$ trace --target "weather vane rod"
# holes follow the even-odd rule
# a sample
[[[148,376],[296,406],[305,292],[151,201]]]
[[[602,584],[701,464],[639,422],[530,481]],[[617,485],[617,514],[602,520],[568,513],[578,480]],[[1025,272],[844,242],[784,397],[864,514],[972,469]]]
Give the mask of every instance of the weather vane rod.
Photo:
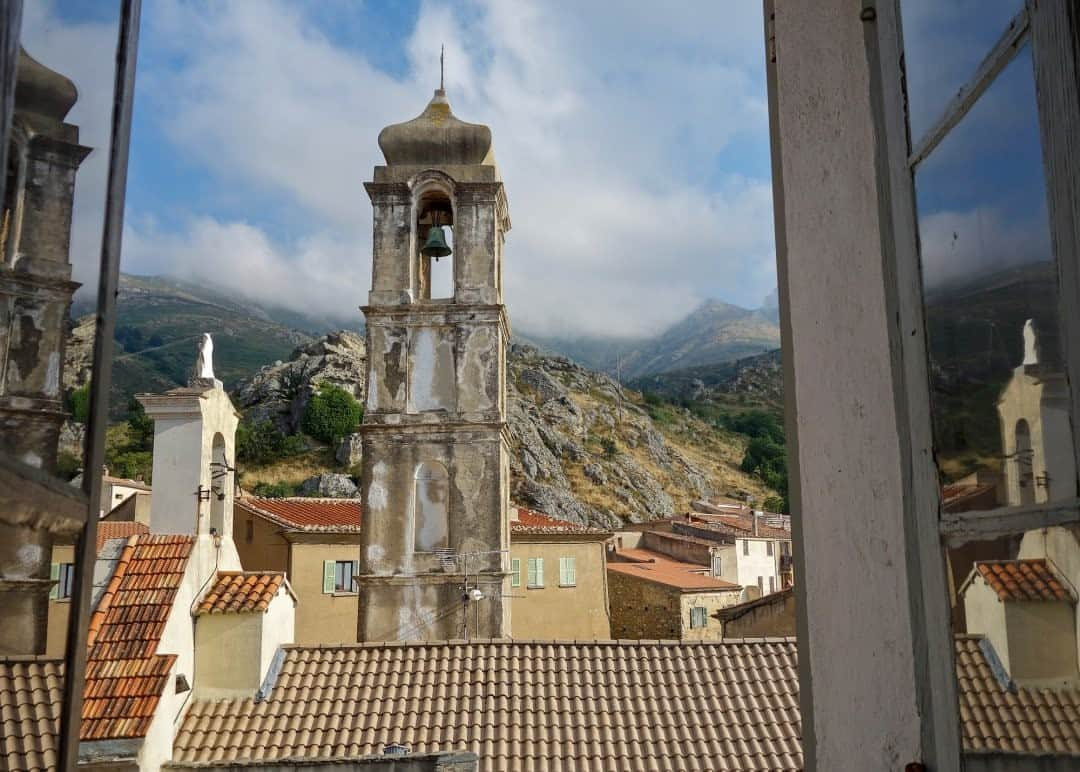
[[[440,53],[440,90],[444,90],[444,54],[445,46],[441,44]]]

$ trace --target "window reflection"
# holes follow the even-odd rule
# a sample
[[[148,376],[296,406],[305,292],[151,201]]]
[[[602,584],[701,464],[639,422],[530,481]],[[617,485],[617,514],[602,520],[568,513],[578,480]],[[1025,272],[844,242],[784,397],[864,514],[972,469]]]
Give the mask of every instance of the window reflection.
[[[1038,503],[1076,496],[1066,385],[1058,325],[1058,290],[1047,220],[1046,199],[1030,50],[1024,49],[915,174],[929,344],[935,444],[947,507],[950,496],[981,495],[982,507]]]
[[[5,584],[0,613],[11,624],[0,625],[0,654],[62,654],[77,568],[74,541],[89,511],[76,478],[84,464],[97,283],[108,163],[119,4],[59,0],[48,3],[24,3],[12,124],[7,140],[6,186],[0,208],[0,460],[8,477],[5,512],[0,512],[0,584]],[[88,316],[84,325],[74,323],[80,313]]]
[[[939,119],[949,101],[974,74],[979,64],[1008,27],[1010,20],[1024,7],[1022,0],[904,0],[901,4],[911,136],[914,144]]]

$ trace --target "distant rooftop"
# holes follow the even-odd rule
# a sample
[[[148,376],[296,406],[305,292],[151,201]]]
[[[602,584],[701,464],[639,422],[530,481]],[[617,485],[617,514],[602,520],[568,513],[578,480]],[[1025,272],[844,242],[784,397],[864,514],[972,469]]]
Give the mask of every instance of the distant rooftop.
[[[608,570],[625,575],[653,582],[684,591],[711,591],[739,590],[742,586],[709,575],[708,568],[699,564],[681,562],[662,554],[643,549],[622,549],[613,553],[607,565]]]

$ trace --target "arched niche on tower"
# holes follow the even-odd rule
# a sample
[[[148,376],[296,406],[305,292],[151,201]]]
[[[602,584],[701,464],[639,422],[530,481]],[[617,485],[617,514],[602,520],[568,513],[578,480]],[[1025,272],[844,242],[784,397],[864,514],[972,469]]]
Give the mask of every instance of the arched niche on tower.
[[[228,455],[225,439],[222,433],[218,432],[213,437],[211,450],[210,473],[210,518],[209,527],[215,533],[224,535],[225,513],[227,494],[226,486],[229,482],[229,472]]]
[[[410,184],[412,192],[411,257],[413,264],[411,272],[413,297],[420,302],[453,302],[457,293],[457,249],[455,224],[456,204],[455,182],[449,176],[436,170],[428,170],[414,177]],[[421,252],[434,225],[442,227],[447,245],[455,251],[445,257],[428,257]]]
[[[449,475],[446,467],[438,461],[424,461],[417,466],[414,477],[414,504],[413,508],[414,540],[414,549],[418,552],[431,552],[446,549],[449,543]]]
[[[1019,419],[1014,428],[1015,445],[1014,458],[1018,468],[1019,503],[1023,505],[1035,503],[1034,449],[1032,445],[1030,425],[1026,419]]]

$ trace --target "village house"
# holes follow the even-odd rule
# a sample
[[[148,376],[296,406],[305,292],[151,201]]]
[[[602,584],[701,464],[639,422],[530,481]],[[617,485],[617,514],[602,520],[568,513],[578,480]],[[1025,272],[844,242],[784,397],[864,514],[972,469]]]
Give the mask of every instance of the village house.
[[[674,559],[707,566],[711,575],[743,587],[742,601],[751,600],[791,586],[794,581],[790,517],[757,511],[742,505],[711,505],[707,502],[695,502],[695,508],[702,511],[692,511],[679,516],[637,524],[617,533],[615,542],[619,548],[638,548],[660,553]]]
[[[673,560],[661,554],[639,549],[623,549],[611,552],[608,564],[609,599],[612,618],[612,635],[618,639],[629,638],[687,640],[721,640],[723,630],[711,617],[718,610],[738,603],[742,595],[743,587],[711,575],[709,566]]]
[[[359,598],[355,582],[362,513],[360,500],[295,498],[271,499],[240,497],[235,501],[234,538],[242,564],[249,569],[282,571],[288,576],[299,601],[296,613],[296,643],[305,645],[355,643]],[[515,506],[510,516],[511,613],[513,637],[521,639],[593,640],[610,638],[610,631],[604,546],[611,533],[555,519]]]

